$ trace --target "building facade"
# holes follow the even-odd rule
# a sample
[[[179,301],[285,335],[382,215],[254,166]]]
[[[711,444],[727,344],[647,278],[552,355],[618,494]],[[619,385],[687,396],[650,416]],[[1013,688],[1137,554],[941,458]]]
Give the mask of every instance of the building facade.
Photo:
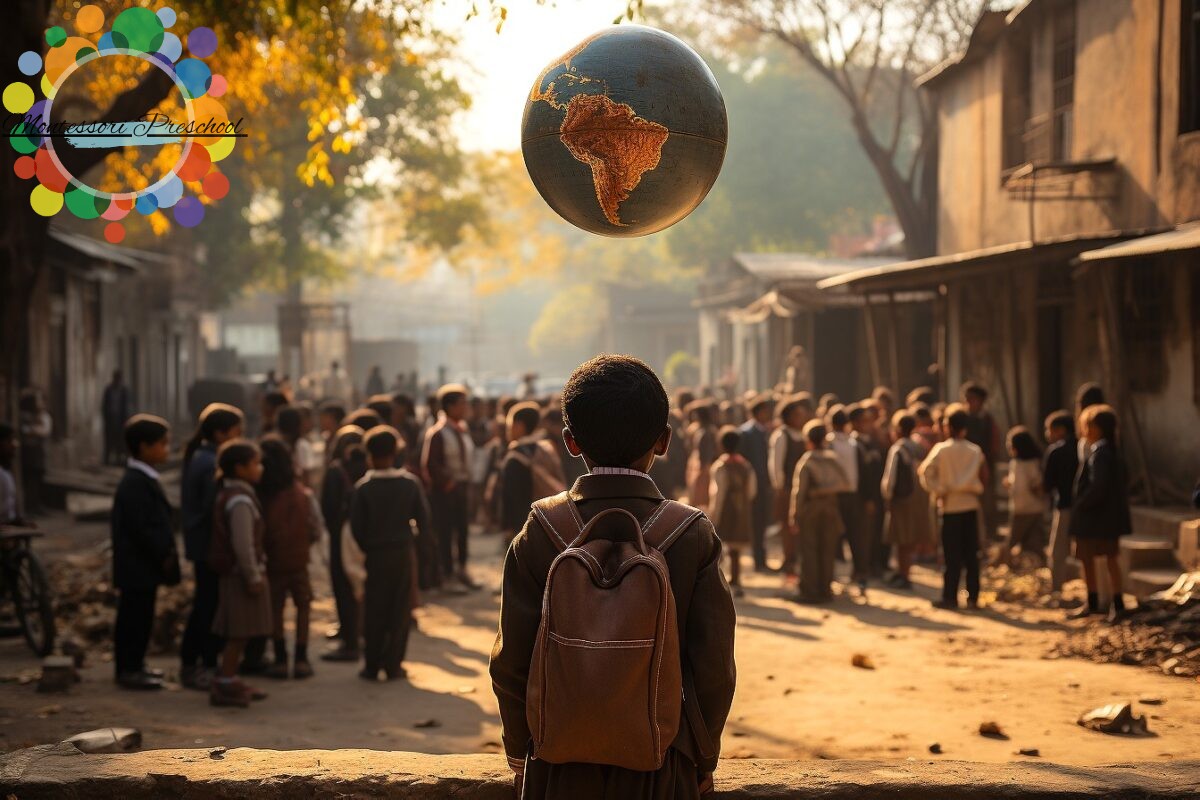
[[[1193,442],[1200,433],[1200,347],[1195,332],[1200,324],[1200,225],[1200,54],[1200,0],[1030,0],[1007,12],[987,12],[980,20],[965,51],[918,80],[937,102],[939,123],[938,256],[845,275],[823,282],[824,291],[870,297],[898,291],[931,290],[943,395],[953,396],[962,380],[973,379],[989,385],[999,423],[1038,425],[1046,412],[1071,405],[1075,386],[1097,380],[1121,413],[1141,497],[1161,502],[1183,499],[1200,469]]]

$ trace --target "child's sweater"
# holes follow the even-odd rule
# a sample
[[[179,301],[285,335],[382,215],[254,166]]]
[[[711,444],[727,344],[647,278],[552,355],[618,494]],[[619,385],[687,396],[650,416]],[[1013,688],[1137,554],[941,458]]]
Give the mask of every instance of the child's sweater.
[[[421,486],[416,477],[403,468],[371,470],[358,482],[352,500],[350,518],[351,532],[368,559],[374,553],[413,545],[412,521],[416,523],[418,537],[425,540],[432,535],[428,506]]]

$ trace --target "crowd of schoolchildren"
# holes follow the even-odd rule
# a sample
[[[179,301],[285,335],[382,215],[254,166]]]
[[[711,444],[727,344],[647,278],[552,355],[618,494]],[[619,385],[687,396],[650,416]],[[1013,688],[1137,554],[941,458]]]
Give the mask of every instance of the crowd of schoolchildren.
[[[562,413],[548,397],[540,402],[472,398],[465,386],[450,384],[428,398],[423,416],[407,393],[371,395],[361,407],[350,411],[336,401],[317,406],[292,401],[284,387],[265,390],[260,403],[261,431],[257,440],[248,439],[243,411],[219,402],[205,407],[183,452],[179,509],[183,532],[183,557],[192,564],[195,594],[180,646],[182,685],[208,692],[214,705],[246,706],[267,694],[243,679],[247,675],[304,679],[314,674],[308,646],[313,590],[309,569],[311,559],[327,561],[339,625],[321,659],[362,663],[361,678],[371,681],[404,679],[407,637],[423,593],[454,595],[481,589],[468,572],[469,525],[477,519],[509,541],[521,529],[533,500],[560,492],[585,469],[562,445]],[[120,591],[114,637],[116,680],[131,689],[161,689],[164,672],[146,666],[145,656],[154,622],[157,588],[181,581],[172,512],[157,471],[171,456],[171,430],[165,419],[138,413],[125,422],[126,471],[115,494],[112,517],[114,586]],[[294,642],[289,654],[284,620],[294,608]]]
[[[964,385],[956,402],[942,403],[928,386],[911,391],[900,406],[889,388],[877,387],[867,399],[845,403],[830,393],[815,399],[808,391],[749,394],[740,403],[678,391],[671,424],[685,447],[656,463],[653,473],[664,493],[682,493],[709,512],[730,557],[728,578],[735,595],[742,594],[740,554],[748,548],[756,571],[782,572],[788,592],[802,603],[830,601],[835,567],[849,550],[849,588],[863,595],[873,580],[901,590],[911,589],[910,570],[916,561],[944,565],[944,582],[938,608],[957,609],[964,575],[967,607],[979,607],[981,558],[991,542],[997,542],[995,563],[1050,566],[1053,592],[1060,592],[1070,573],[1070,555],[1082,562],[1089,598],[1075,616],[1104,614],[1098,599],[1097,561],[1103,560],[1113,587],[1121,587],[1117,540],[1131,531],[1125,465],[1120,453],[1117,416],[1094,383],[1079,387],[1074,411],[1054,411],[1044,422],[1045,453],[1033,430],[1016,425],[1003,436],[987,407],[987,388],[972,382]],[[776,525],[782,540],[782,561],[768,565],[767,532]],[[1119,617],[1126,610],[1119,590],[1111,599],[1111,613]],[[1007,521],[997,503],[999,485],[1007,496]],[[1005,461],[1007,474],[995,473]]]

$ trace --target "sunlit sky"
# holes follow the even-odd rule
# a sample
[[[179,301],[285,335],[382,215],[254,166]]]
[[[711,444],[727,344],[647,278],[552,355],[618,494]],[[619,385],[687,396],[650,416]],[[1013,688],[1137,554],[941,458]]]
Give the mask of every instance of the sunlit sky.
[[[445,28],[458,32],[461,38],[460,55],[467,62],[458,76],[473,97],[473,105],[460,122],[458,134],[464,147],[473,150],[515,150],[520,148],[520,126],[525,100],[534,80],[547,64],[589,34],[608,25],[627,8],[627,0],[554,0],[540,6],[533,0],[508,0],[508,19],[498,34],[487,10],[487,0],[478,0],[480,16],[465,20],[472,0],[444,0],[444,7],[438,10],[438,19]]]

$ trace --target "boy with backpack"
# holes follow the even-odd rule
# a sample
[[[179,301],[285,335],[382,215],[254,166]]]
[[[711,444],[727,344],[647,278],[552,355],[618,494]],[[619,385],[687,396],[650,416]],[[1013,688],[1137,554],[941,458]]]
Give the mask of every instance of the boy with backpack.
[[[577,368],[562,391],[565,444],[573,456],[582,455],[589,470],[569,491],[535,503],[523,529],[509,547],[504,566],[500,626],[489,666],[502,720],[504,748],[521,797],[695,797],[711,788],[721,735],[734,693],[734,607],[720,566],[721,546],[711,523],[699,510],[665,499],[646,473],[656,457],[666,454],[671,439],[666,392],[649,366],[629,356],[602,355]]]
[[[534,401],[515,404],[507,415],[506,425],[509,442],[500,467],[500,518],[502,531],[509,542],[524,524],[529,508],[534,501],[560,493],[566,486],[559,456],[541,428],[541,409]]]
[[[929,498],[917,477],[917,470],[925,456],[922,444],[912,437],[917,425],[917,418],[902,408],[893,415],[892,424],[895,440],[888,452],[880,487],[885,511],[883,542],[896,548],[896,573],[888,583],[896,589],[911,590],[910,570],[918,549],[932,541],[931,519]]]

